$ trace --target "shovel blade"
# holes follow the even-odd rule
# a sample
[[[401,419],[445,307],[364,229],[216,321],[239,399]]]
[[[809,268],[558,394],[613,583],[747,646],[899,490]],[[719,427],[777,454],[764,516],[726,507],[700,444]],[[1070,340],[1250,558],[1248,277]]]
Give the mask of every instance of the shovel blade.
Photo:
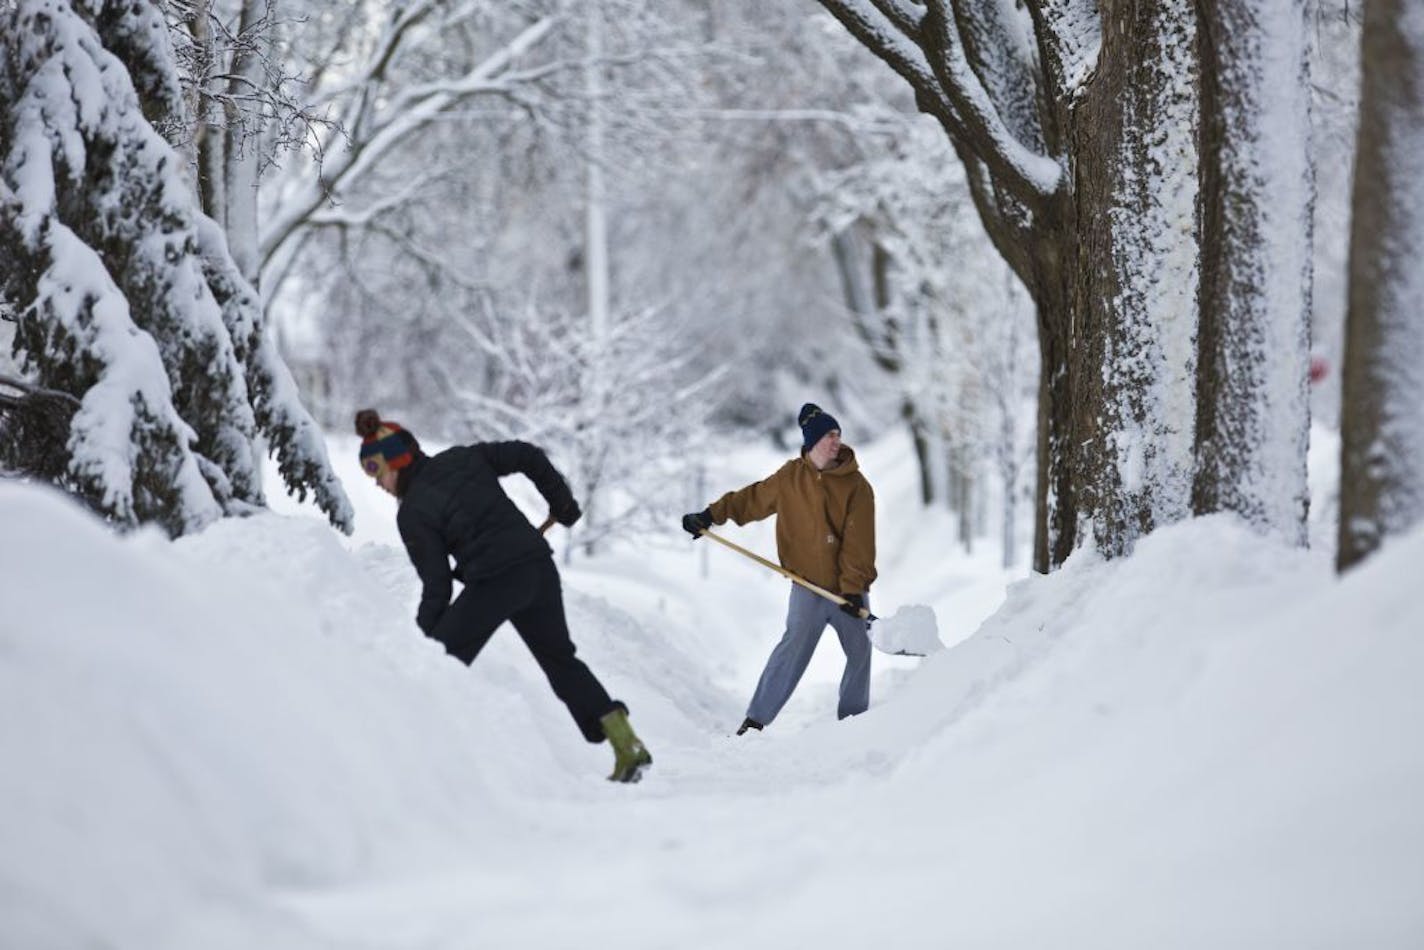
[[[869,633],[873,645],[882,652],[894,655],[923,657],[945,649],[938,635],[935,614],[931,607],[924,605],[905,605],[889,618],[878,619],[870,624]]]

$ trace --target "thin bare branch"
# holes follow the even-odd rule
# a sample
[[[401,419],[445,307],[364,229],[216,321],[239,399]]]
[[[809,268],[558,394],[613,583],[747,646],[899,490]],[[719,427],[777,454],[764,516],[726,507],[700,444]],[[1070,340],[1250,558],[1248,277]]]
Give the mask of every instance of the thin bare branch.
[[[505,73],[508,67],[550,35],[559,19],[551,16],[531,24],[501,49],[463,76],[450,82],[423,86],[421,96],[408,92],[396,98],[386,109],[386,120],[364,137],[353,137],[344,151],[333,156],[324,168],[321,181],[287,204],[288,210],[276,220],[263,240],[262,258],[264,270],[279,257],[281,248],[330,196],[339,193],[370,170],[395,146],[469,97],[483,93],[508,93],[512,87]],[[369,89],[363,92],[363,99],[368,98]]]

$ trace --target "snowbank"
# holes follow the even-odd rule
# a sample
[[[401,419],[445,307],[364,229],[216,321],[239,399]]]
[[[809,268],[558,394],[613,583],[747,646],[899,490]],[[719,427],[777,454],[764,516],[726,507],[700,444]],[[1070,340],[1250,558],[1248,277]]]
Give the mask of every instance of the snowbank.
[[[1018,582],[1002,608],[961,644],[878,678],[870,713],[842,723],[809,714],[740,740],[727,735],[748,683],[724,681],[764,657],[765,636],[703,631],[694,609],[704,595],[678,568],[633,575],[615,556],[570,573],[569,610],[582,653],[629,705],[657,760],[648,782],[628,788],[602,782],[608,752],[582,743],[515,637],[499,636],[468,671],[419,636],[410,621],[416,590],[402,551],[381,543],[348,544],[315,520],[271,515],[221,523],[176,545],[153,533],[118,539],[52,492],[0,482],[0,573],[11,593],[0,629],[0,947],[552,948],[616,942],[623,947],[1124,947],[1409,947],[1424,944],[1424,819],[1416,805],[1424,788],[1424,694],[1414,682],[1424,663],[1424,612],[1412,584],[1424,559],[1424,532],[1397,543],[1341,582],[1321,555],[1283,549],[1218,516],[1159,531],[1122,562],[1076,557],[1059,573]]]
[[[175,546],[153,533],[118,540],[67,501],[47,491],[0,482],[0,522],[7,527],[0,568],[11,592],[0,625],[0,841],[0,943],[7,947],[183,945],[187,917],[265,918],[275,912],[259,895],[270,887],[303,886],[356,875],[374,861],[419,860],[495,820],[482,776],[448,752],[471,743],[455,724],[436,664],[411,663],[409,675],[341,641],[342,632],[355,631],[357,643],[392,616],[384,603],[361,597],[348,557],[316,523],[225,522],[193,542]],[[210,557],[187,558],[188,547],[208,548]]]

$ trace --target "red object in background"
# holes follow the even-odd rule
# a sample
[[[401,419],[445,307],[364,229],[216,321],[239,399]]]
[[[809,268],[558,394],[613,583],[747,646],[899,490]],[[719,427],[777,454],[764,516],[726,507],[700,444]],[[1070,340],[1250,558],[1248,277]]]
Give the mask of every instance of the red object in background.
[[[1309,380],[1311,384],[1317,384],[1324,380],[1329,374],[1330,370],[1330,365],[1328,360],[1322,356],[1316,355],[1311,357],[1309,365]]]

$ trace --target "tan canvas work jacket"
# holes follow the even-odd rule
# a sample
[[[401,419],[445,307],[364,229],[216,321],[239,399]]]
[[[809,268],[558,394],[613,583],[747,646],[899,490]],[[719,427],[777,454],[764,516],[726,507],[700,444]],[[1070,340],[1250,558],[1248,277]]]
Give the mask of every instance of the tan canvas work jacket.
[[[834,593],[865,593],[876,577],[874,499],[870,484],[861,473],[852,448],[842,445],[836,467],[819,472],[804,454],[788,462],[770,477],[722,496],[709,507],[715,524],[731,520],[740,525],[775,515],[778,556],[782,567]]]

